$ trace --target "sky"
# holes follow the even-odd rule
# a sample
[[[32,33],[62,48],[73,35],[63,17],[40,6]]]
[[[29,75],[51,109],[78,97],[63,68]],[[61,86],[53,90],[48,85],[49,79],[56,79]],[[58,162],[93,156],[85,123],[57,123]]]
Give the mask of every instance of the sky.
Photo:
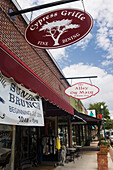
[[[35,18],[39,16],[48,11],[48,12],[54,10],[54,9],[65,8],[70,8],[75,9],[84,10],[92,16],[94,22],[92,30],[83,39],[72,45],[65,47],[57,49],[53,49],[49,50],[49,51],[58,64],[65,76],[66,77],[80,77],[97,76],[97,78],[87,79],[83,79],[69,80],[70,85],[72,85],[76,83],[81,82],[91,83],[96,86],[100,89],[100,92],[94,96],[91,97],[87,99],[81,100],[86,109],[89,107],[89,104],[93,104],[99,102],[105,102],[106,105],[110,113],[111,118],[113,119],[113,63],[113,7],[113,1],[109,0],[83,0],[83,4],[81,0],[80,1],[68,3],[65,4],[47,8],[42,10],[34,11],[31,15],[31,12],[27,13],[26,14],[28,18],[32,21]],[[27,0],[25,1],[21,0],[17,0],[17,1],[22,9],[49,3],[52,2],[59,1],[57,0]],[[32,20],[31,18],[32,15]]]

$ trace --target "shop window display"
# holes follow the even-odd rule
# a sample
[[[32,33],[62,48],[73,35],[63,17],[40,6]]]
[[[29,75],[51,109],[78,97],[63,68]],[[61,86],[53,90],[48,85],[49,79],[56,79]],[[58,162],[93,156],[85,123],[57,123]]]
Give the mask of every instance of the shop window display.
[[[45,122],[45,129],[43,135],[42,133],[41,144],[42,142],[41,148],[42,146],[43,160],[47,161],[45,160],[55,160],[57,155],[56,142],[56,138],[57,136],[55,134],[55,120],[50,119],[46,119]]]
[[[7,166],[8,166],[10,160],[11,154],[12,137],[12,126],[4,125],[0,125],[0,167],[4,167],[3,168]]]
[[[55,154],[56,154],[56,137],[54,136],[44,136],[42,139],[43,153],[44,155]]]

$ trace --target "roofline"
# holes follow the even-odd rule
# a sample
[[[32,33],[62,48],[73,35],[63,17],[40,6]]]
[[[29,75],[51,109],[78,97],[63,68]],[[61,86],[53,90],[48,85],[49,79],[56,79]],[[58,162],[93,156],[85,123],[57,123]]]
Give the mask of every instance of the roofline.
[[[87,122],[82,118],[76,115],[74,115],[74,117],[78,117],[77,118],[82,120],[83,122],[87,124]]]
[[[63,77],[65,77],[60,67],[54,58],[49,50],[44,49],[48,54],[57,68],[59,70]],[[14,4],[17,9],[18,10],[22,10],[22,9],[18,3],[17,0],[11,0],[13,4]],[[26,23],[29,24],[30,22],[30,21],[26,15],[24,14],[20,14],[23,18]],[[66,80],[67,84],[70,86],[69,82]]]
[[[13,4],[14,4],[17,9],[17,10],[21,10],[22,9],[18,3],[17,0],[11,0]],[[27,24],[29,24],[30,21],[29,20],[25,14],[21,14],[21,15]]]

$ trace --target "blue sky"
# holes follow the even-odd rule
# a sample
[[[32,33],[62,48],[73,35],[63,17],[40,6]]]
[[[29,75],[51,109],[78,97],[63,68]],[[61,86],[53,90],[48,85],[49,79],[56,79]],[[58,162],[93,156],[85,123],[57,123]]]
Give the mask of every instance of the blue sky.
[[[111,114],[111,118],[113,118],[113,62],[113,7],[113,1],[109,0],[84,0],[84,4],[86,12],[87,12],[93,17],[94,23],[93,27],[89,34],[80,41],[74,44],[67,47],[56,49],[49,50],[49,51],[52,55],[62,70],[65,76],[65,77],[69,77],[92,76],[97,76],[99,77],[95,79],[91,79],[92,83],[93,84],[100,88],[100,92],[96,95],[88,99],[82,100],[83,104],[87,109],[90,103],[93,103],[91,104],[98,102],[105,102]],[[60,8],[73,8],[83,10],[83,7],[81,1],[76,2],[68,3],[67,4],[49,8],[44,9],[33,12],[33,16],[32,19],[33,19],[46,12],[49,11]],[[27,0],[25,1],[21,0],[17,0],[22,9],[27,8],[34,6],[52,2],[59,0]],[[79,79],[77,80],[69,81],[71,85],[81,81],[86,81],[84,82],[90,83],[89,79]],[[30,18],[31,14],[32,13],[26,13],[27,17]]]

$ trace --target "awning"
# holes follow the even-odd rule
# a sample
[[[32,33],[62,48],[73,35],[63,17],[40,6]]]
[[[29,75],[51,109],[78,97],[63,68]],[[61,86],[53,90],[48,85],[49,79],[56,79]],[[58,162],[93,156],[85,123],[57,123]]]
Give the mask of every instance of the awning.
[[[84,124],[93,125],[97,125],[101,124],[101,119],[98,119],[94,117],[88,115],[78,112],[74,109],[74,120],[73,118],[72,123],[77,122],[80,122],[78,121],[77,121],[76,117],[78,117],[80,120],[81,123],[81,119],[83,123],[84,121]]]
[[[4,75],[5,76],[9,78],[13,78],[17,83],[22,84],[28,89],[30,89],[34,92],[38,94],[39,96],[44,98],[45,100],[49,100],[50,103],[52,103],[58,107],[62,109],[72,115],[74,115],[74,110],[72,106],[66,101],[55,91],[35,73],[27,66],[18,58],[7,48],[0,42],[0,70]]]
[[[72,124],[76,125],[79,124],[77,125],[82,124],[87,124],[87,122],[82,118],[76,115],[74,115],[72,122]]]

